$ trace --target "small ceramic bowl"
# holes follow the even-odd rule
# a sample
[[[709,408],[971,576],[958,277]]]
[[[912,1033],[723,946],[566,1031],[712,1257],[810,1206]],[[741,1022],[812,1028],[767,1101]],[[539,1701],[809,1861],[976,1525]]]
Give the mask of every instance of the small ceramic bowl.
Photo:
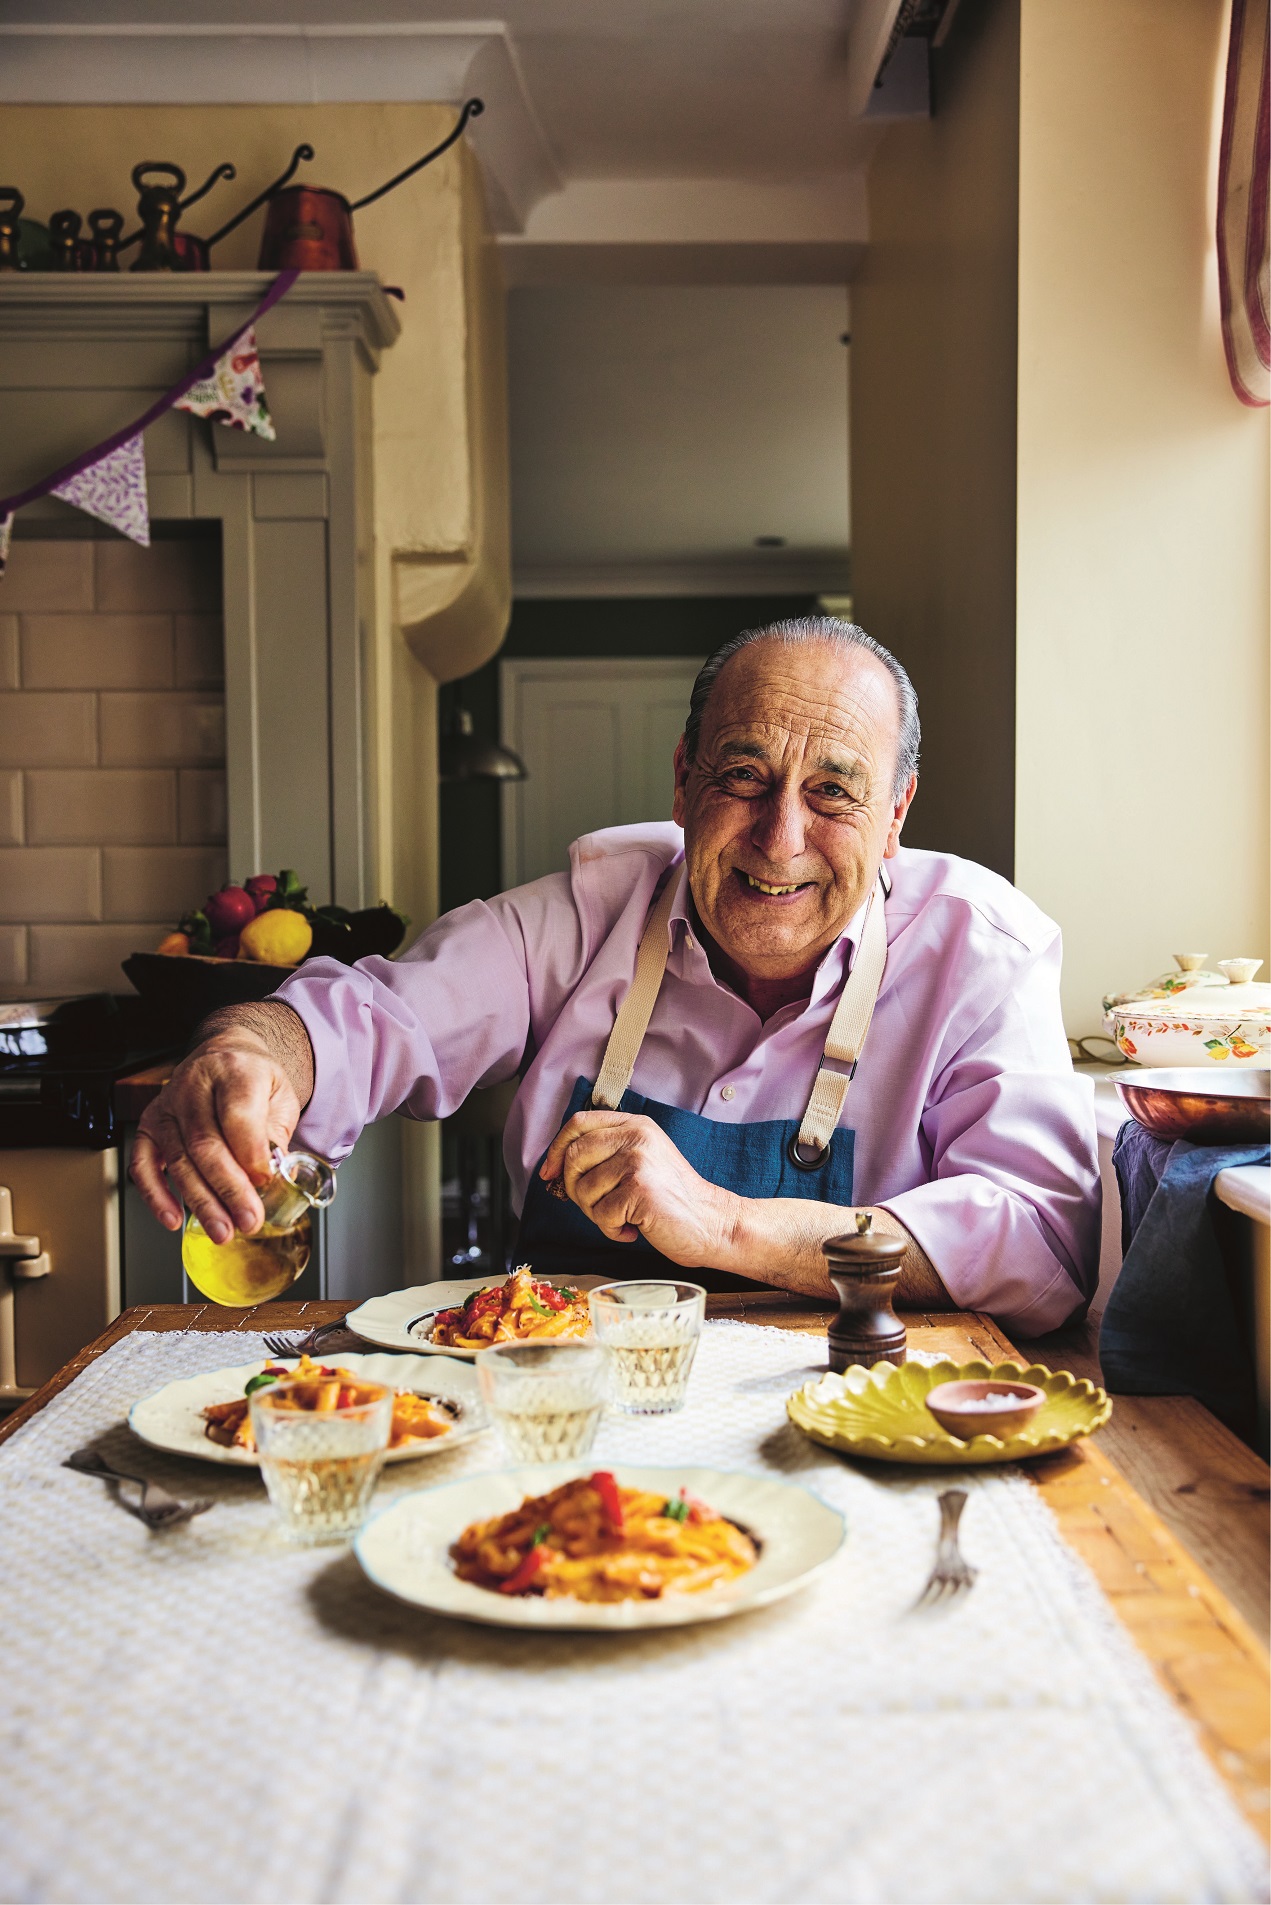
[[[927,1408],[943,1429],[960,1440],[969,1440],[977,1435],[990,1434],[1002,1439],[1019,1431],[1030,1421],[1045,1400],[1044,1391],[1028,1383],[999,1380],[962,1380],[940,1384],[930,1390],[925,1399]],[[1017,1398],[1016,1407],[983,1406],[985,1397],[991,1396]]]

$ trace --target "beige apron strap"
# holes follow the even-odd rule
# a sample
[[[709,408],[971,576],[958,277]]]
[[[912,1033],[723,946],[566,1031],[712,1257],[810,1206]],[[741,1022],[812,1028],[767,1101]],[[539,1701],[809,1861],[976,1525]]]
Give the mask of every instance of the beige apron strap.
[[[617,1014],[590,1100],[594,1108],[616,1110],[631,1080],[635,1065],[658,995],[669,951],[669,925],[678,883],[678,871],[673,871],[646,925],[640,941],[633,980]]]
[[[789,1149],[790,1160],[801,1168],[815,1169],[822,1163],[843,1111],[852,1077],[867,1034],[883,976],[887,954],[884,894],[888,890],[881,876],[869,900],[858,951],[832,1019],[823,1054],[838,1070],[821,1064],[797,1135]]]

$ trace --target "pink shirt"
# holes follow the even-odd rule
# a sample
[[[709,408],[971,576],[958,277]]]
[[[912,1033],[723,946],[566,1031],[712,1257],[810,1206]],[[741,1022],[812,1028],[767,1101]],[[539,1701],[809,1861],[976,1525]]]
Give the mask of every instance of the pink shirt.
[[[351,967],[314,959],[277,992],[304,1020],[316,1058],[316,1089],[298,1128],[297,1140],[338,1163],[367,1124],[397,1110],[422,1120],[449,1116],[473,1089],[522,1076],[505,1134],[505,1154],[519,1208],[529,1176],[558,1129],[576,1078],[595,1079],[616,1011],[632,978],[638,942],[660,878],[669,865],[679,885],[666,972],[631,1084],[636,1092],[729,1124],[801,1117],[856,940],[861,914],[821,959],[810,1000],[785,1007],[766,1022],[714,975],[692,929],[680,830],[669,823],[604,830],[572,846],[569,870],[441,917],[397,960],[370,957]],[[894,887],[885,905],[889,957],[873,1020],[842,1120],[855,1131],[854,1201],[888,1208],[917,1238],[959,1306],[990,1310],[1029,1335],[1056,1328],[1096,1286],[1100,1204],[1092,1084],[1073,1074],[1059,1006],[1060,931],[1004,878],[954,856],[903,848],[887,865]]]

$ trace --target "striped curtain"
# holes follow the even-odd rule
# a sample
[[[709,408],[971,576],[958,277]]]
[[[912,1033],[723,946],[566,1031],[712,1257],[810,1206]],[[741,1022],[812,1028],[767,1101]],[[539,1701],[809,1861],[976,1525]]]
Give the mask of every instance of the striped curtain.
[[[1269,148],[1271,141],[1268,74],[1269,0],[1233,0],[1219,170],[1217,241],[1224,345],[1231,382],[1238,399],[1249,406],[1264,406],[1271,402],[1271,326],[1269,322],[1268,249]]]

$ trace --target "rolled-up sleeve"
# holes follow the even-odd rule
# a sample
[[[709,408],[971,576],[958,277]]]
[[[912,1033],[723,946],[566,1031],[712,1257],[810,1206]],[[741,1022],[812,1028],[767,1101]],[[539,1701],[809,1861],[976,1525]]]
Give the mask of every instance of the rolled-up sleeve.
[[[516,1076],[531,1032],[532,1008],[526,946],[527,934],[547,931],[560,952],[579,939],[577,916],[563,878],[552,877],[490,903],[476,901],[440,918],[399,959],[367,958],[350,967],[330,959],[310,960],[274,994],[301,1017],[314,1052],[314,1092],[297,1128],[297,1141],[337,1163],[347,1157],[364,1126],[398,1110],[416,1119],[438,1119],[453,1113],[472,1090]]]
[[[879,1200],[917,1239],[960,1308],[988,1310],[1025,1334],[1040,1334],[1057,1327],[1092,1295],[1097,1283],[1100,1224],[1100,1186],[1092,1083],[1074,1074],[1068,1055],[1059,999],[1060,940],[1057,930],[1051,940],[1010,965],[999,1000],[941,1066],[920,1120],[923,1142],[930,1154],[930,1181]]]

